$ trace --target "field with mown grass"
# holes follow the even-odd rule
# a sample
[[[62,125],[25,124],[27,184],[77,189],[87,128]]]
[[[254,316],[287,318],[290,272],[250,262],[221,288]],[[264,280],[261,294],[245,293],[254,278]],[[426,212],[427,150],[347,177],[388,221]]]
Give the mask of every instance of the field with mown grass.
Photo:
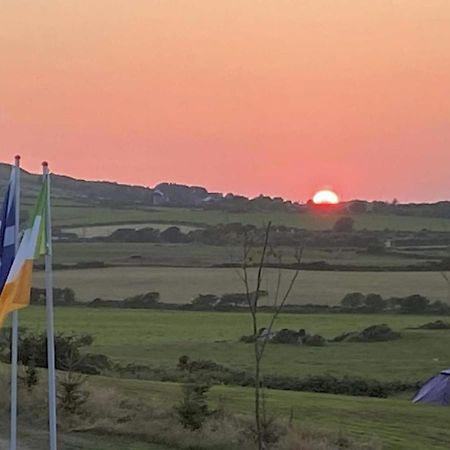
[[[60,270],[54,272],[55,287],[70,287],[74,290],[79,301],[88,302],[96,298],[120,300],[130,296],[152,291],[160,292],[161,301],[180,304],[188,303],[199,294],[210,294],[221,295],[227,293],[245,292],[245,288],[237,273],[237,269],[229,268],[156,267],[114,267],[110,268]],[[306,304],[310,303],[331,305],[338,304],[345,295],[351,292],[376,293],[386,297],[419,294],[426,296],[432,300],[446,301],[448,297],[447,285],[438,272],[351,272],[329,271],[302,271],[287,303],[296,304]],[[261,288],[270,291],[276,288],[277,269],[268,269]],[[35,272],[33,284],[37,287],[44,287],[44,272]],[[284,270],[284,283],[287,284],[292,271]],[[256,270],[250,270],[251,280],[255,278]]]
[[[271,415],[287,422],[292,413],[297,425],[327,432],[340,432],[347,433],[364,441],[372,440],[380,442],[386,450],[446,450],[450,441],[450,429],[448,425],[450,418],[450,408],[412,405],[408,400],[390,399],[382,399],[268,390],[266,398],[267,408]],[[143,381],[139,380],[99,379],[93,381],[97,383],[107,383],[123,392],[150,402],[177,402],[180,395],[180,388],[178,384]],[[247,388],[215,386],[211,391],[210,397],[212,407],[219,405],[234,413],[251,414],[253,406],[252,401],[253,390]]]
[[[81,262],[99,262],[116,265],[151,265],[204,267],[227,264],[238,261],[242,254],[242,248],[235,246],[214,246],[194,242],[180,244],[162,243],[95,242],[54,242],[54,260],[56,264],[75,264]],[[423,264],[427,260],[439,260],[440,255],[436,257],[431,253],[435,250],[429,250],[422,256],[409,255],[405,252],[380,255],[373,255],[350,248],[304,248],[302,259],[304,263],[324,261],[330,264],[361,266],[371,266],[383,269],[387,267],[393,267]],[[293,250],[287,247],[280,248],[284,256],[283,263],[294,263]]]
[[[197,208],[152,207],[136,209],[76,206],[69,205],[65,206],[60,205],[53,208],[54,226],[69,228],[119,224],[142,223],[173,224],[200,226],[207,225],[213,225],[237,222],[259,226],[264,226],[270,220],[275,225],[282,225],[313,230],[326,230],[332,228],[337,218],[341,217],[342,213],[325,213],[309,212],[305,213],[287,212],[242,212],[236,213],[220,210],[205,210]],[[355,221],[355,229],[380,230],[388,229],[406,231],[419,231],[423,229],[434,231],[450,231],[450,219],[388,215],[366,213],[351,215]]]
[[[431,316],[360,314],[283,314],[276,322],[275,328],[305,329],[309,332],[322,335],[328,340],[344,332],[359,330],[371,325],[385,323],[395,330],[402,332],[402,338],[396,341],[373,343],[330,343],[324,347],[313,347],[270,344],[265,358],[264,369],[266,374],[302,377],[312,374],[329,374],[341,377],[346,375],[383,380],[419,381],[427,378],[443,368],[450,367],[450,330],[407,330],[438,318]],[[56,307],[55,323],[57,332],[88,333],[94,335],[95,341],[91,351],[105,354],[122,364],[135,363],[164,368],[175,368],[180,356],[187,355],[194,359],[208,359],[237,369],[252,370],[252,346],[238,341],[242,335],[251,334],[250,321],[247,313],[222,313],[140,310],[127,310]],[[45,312],[43,307],[31,307],[20,313],[21,325],[32,330],[43,330],[45,326]],[[260,319],[261,327],[267,323],[268,316],[262,313]]]

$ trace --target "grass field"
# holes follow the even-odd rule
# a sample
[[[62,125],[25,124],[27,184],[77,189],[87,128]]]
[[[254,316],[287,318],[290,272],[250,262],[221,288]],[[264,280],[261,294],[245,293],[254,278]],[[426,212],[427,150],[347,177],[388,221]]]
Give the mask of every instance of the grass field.
[[[56,242],[54,246],[54,257],[56,263],[73,264],[79,262],[101,261],[109,264],[126,265],[132,264],[136,265],[147,264],[171,266],[183,266],[202,267],[239,261],[242,252],[242,248],[223,246],[214,246],[197,243],[182,244],[148,243],[100,242],[78,243]],[[316,248],[305,248],[302,260],[306,263],[310,262],[325,261],[331,264],[349,264],[359,266],[372,266],[381,267],[404,266],[418,264],[423,264],[429,253],[424,254],[422,259],[394,254],[372,255],[349,248],[338,249]],[[284,261],[288,263],[294,261],[292,248],[280,248],[285,256]]]
[[[105,299],[122,299],[126,297],[151,291],[160,292],[162,302],[187,303],[201,293],[205,294],[209,293],[218,295],[235,292],[244,292],[244,286],[235,269],[223,268],[131,267],[114,267],[99,269],[67,270],[56,271],[54,275],[56,287],[69,287],[74,289],[80,301],[89,301],[99,297]],[[295,304],[315,303],[320,304],[337,304],[348,292],[378,293],[385,297],[421,294],[435,300],[446,300],[448,296],[447,286],[438,272],[339,272],[303,271],[295,286],[288,303]],[[277,270],[267,270],[262,287],[270,292],[276,285]],[[44,272],[37,272],[34,277],[34,285],[44,287]],[[285,271],[284,282],[288,282],[291,271]],[[254,277],[255,273],[254,269],[251,273]]]
[[[250,370],[252,366],[252,349],[250,345],[238,342],[242,335],[251,333],[249,316],[244,313],[220,313],[72,308],[56,308],[56,329],[61,332],[89,333],[95,337],[94,350],[124,363],[135,362],[159,367],[174,368],[180,356],[185,354],[196,359],[208,359],[237,368]],[[265,373],[303,377],[310,374],[352,375],[387,380],[408,380],[415,381],[426,378],[443,368],[450,367],[450,331],[430,331],[404,330],[438,318],[423,316],[380,315],[307,315],[286,314],[277,319],[276,329],[286,328],[297,329],[304,328],[309,332],[320,334],[329,339],[345,331],[360,330],[373,324],[386,323],[396,330],[402,331],[403,337],[397,341],[366,344],[356,343],[331,343],[324,347],[302,347],[270,344],[265,365]],[[36,330],[45,328],[44,309],[40,307],[31,307],[21,312],[21,325]],[[264,326],[267,316],[262,314],[260,326]]]
[[[297,422],[303,426],[330,431],[344,431],[363,440],[373,439],[382,442],[386,450],[446,450],[450,441],[450,429],[448,425],[450,418],[450,408],[443,408],[412,405],[408,400],[360,398],[321,394],[275,391],[267,391],[267,407],[271,414],[282,420],[287,420],[292,411]],[[179,398],[179,386],[171,383],[161,383],[133,380],[103,380],[98,383],[107,383],[126,393],[149,401],[176,402]],[[219,402],[231,411],[249,414],[252,408],[252,391],[247,388],[223,387],[218,386],[211,389],[211,402],[214,406]]]
[[[60,206],[53,209],[54,225],[62,227],[73,227],[93,225],[103,225],[134,223],[151,223],[195,225],[216,225],[222,223],[238,222],[263,226],[270,220],[275,225],[283,225],[314,230],[321,230],[330,229],[341,214],[296,213],[278,212],[262,212],[234,213],[218,210],[210,210],[179,208],[116,209],[111,208]],[[411,217],[390,215],[388,216],[376,214],[359,214],[353,216],[356,229],[381,230],[388,228],[393,230],[418,231],[425,229],[437,231],[450,231],[450,219],[419,217]]]
[[[128,228],[137,230],[149,227],[163,231],[172,225],[170,224],[164,223],[151,222],[147,223],[131,223],[116,225],[98,225],[69,228],[64,229],[65,232],[76,234],[78,237],[83,238],[106,237],[110,235],[119,228]],[[181,232],[187,233],[198,228],[199,227],[184,225],[177,225]]]

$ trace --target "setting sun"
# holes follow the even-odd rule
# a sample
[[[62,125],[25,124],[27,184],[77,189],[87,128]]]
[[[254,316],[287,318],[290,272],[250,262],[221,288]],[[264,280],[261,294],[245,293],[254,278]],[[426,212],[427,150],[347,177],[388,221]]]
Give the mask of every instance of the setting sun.
[[[313,203],[318,205],[329,204],[333,204],[331,205],[338,204],[339,202],[339,197],[334,191],[326,189],[327,190],[321,190],[316,193],[313,198]]]

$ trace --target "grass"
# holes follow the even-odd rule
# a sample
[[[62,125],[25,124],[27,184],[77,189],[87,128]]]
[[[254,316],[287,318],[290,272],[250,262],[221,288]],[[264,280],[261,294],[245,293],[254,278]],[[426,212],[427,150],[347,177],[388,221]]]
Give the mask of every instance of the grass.
[[[347,433],[362,440],[374,439],[381,441],[387,450],[446,450],[450,441],[450,429],[448,425],[450,414],[450,408],[412,405],[408,400],[361,398],[344,396],[268,390],[266,400],[269,414],[286,421],[292,412],[297,423],[304,427]],[[141,381],[137,380],[99,379],[95,382],[112,386],[120,391],[145,401],[154,402],[175,403],[179,400],[180,390],[178,384]],[[219,404],[234,413],[251,414],[253,404],[251,388],[243,388],[216,386],[212,388],[210,396],[212,408]]]
[[[160,292],[162,302],[187,303],[201,293],[220,294],[245,291],[243,284],[235,269],[223,268],[130,267],[112,267],[114,268],[54,271],[55,287],[69,287],[74,289],[80,301],[90,301],[98,297],[105,299],[122,299],[129,296],[151,291]],[[448,296],[447,286],[438,272],[343,272],[303,271],[294,288],[288,303],[297,304],[313,303],[322,304],[337,304],[348,292],[378,293],[385,297],[421,294],[433,300],[446,300]],[[268,270],[262,288],[270,291],[276,284],[277,270]],[[44,272],[37,272],[34,277],[34,285],[44,287]],[[285,282],[289,279],[290,271],[286,271]],[[255,277],[255,270],[251,274]]]
[[[228,366],[250,370],[252,366],[252,349],[250,345],[238,342],[241,335],[250,334],[250,320],[246,313],[216,313],[169,311],[155,311],[73,308],[56,308],[56,330],[62,332],[90,333],[96,338],[92,351],[103,353],[122,363],[134,362],[159,367],[174,368],[180,356],[185,354],[195,359],[210,359]],[[302,347],[270,344],[265,361],[265,374],[302,376],[328,373],[339,376],[349,375],[388,380],[404,380],[415,381],[426,378],[450,365],[450,331],[403,330],[408,327],[420,325],[439,317],[388,315],[303,315],[287,314],[280,316],[275,329],[287,328],[296,329],[304,328],[308,331],[331,338],[345,331],[359,330],[373,324],[386,323],[396,330],[401,330],[404,336],[398,341],[366,344],[356,343],[331,343],[324,347]],[[21,312],[21,325],[36,330],[45,328],[45,310],[40,307],[31,307]],[[261,327],[267,322],[268,316],[263,314],[261,318]]]
[[[79,243],[56,242],[54,246],[55,263],[73,264],[78,262],[101,261],[109,264],[126,265],[136,265],[147,264],[171,266],[180,266],[202,267],[227,263],[237,260],[243,249],[235,247],[206,245],[198,243],[180,244],[146,243],[92,242],[88,244],[83,242]],[[325,261],[331,264],[347,264],[363,266],[369,265],[379,267],[405,266],[415,264],[423,264],[425,259],[429,257],[427,252],[421,259],[412,257],[408,255],[404,256],[395,254],[373,255],[358,252],[350,248],[338,249],[320,248],[305,248],[303,255],[303,262]],[[281,248],[287,262],[294,262],[291,248]]]
[[[322,230],[331,229],[335,222],[342,214],[338,213],[322,214],[313,212],[307,213],[267,212],[248,212],[232,213],[220,210],[209,210],[182,208],[164,208],[118,209],[110,208],[61,206],[53,208],[54,226],[70,227],[109,224],[146,223],[179,224],[200,226],[207,225],[216,225],[222,223],[238,222],[263,226],[270,220],[275,225],[283,225],[314,230]],[[436,231],[450,231],[450,219],[372,214],[371,213],[353,215],[356,229],[381,230],[388,228],[392,230],[413,231],[418,231],[425,229]]]
[[[129,228],[138,230],[144,228],[149,227],[163,231],[172,225],[171,224],[150,222],[148,223],[131,223],[115,225],[98,225],[69,228],[65,228],[64,231],[69,233],[73,233],[82,238],[105,237],[110,235],[119,228]],[[184,234],[197,229],[197,227],[184,225],[178,225],[178,227]]]

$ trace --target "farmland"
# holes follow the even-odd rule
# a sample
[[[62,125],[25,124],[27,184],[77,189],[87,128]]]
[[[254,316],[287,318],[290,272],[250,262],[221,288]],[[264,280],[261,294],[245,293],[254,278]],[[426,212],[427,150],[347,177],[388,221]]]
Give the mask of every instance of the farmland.
[[[55,286],[73,288],[79,301],[90,301],[97,298],[120,300],[126,297],[151,291],[155,291],[161,293],[161,301],[175,303],[187,303],[200,294],[209,293],[219,295],[236,292],[243,292],[244,287],[235,269],[227,268],[128,267],[115,267],[111,268],[61,270],[55,272]],[[321,304],[336,304],[349,292],[377,293],[385,297],[421,294],[435,300],[446,300],[448,294],[446,285],[439,273],[431,272],[357,272],[304,271],[290,296],[289,303],[296,304],[316,303]],[[274,288],[274,283],[278,272],[274,269],[268,269],[262,288],[269,291]],[[44,273],[36,272],[33,285],[41,288],[44,284]],[[290,275],[286,269],[284,278],[286,283]],[[254,280],[255,269],[251,271]]]
[[[214,265],[221,265],[239,261],[243,250],[237,246],[227,246],[207,245],[200,243],[174,244],[168,243],[159,243],[107,242],[93,242],[87,243],[56,242],[54,246],[54,260],[56,264],[64,264],[68,265],[80,262],[102,262],[115,265],[151,265],[174,266],[206,267]],[[339,248],[335,249],[323,248],[311,248],[305,247],[302,260],[304,263],[324,261],[330,264],[350,264],[356,266],[365,266],[370,265],[382,269],[386,267],[396,267],[420,264],[427,260],[432,261],[437,260],[443,255],[435,256],[430,248],[422,255],[415,255],[411,256],[406,254],[370,255],[351,248]],[[282,247],[284,262],[289,263],[294,262],[292,248]]]
[[[56,308],[56,326],[58,331],[65,332],[89,333],[95,337],[95,350],[123,363],[132,362],[166,368],[175,367],[179,357],[184,354],[199,359],[210,359],[228,366],[249,370],[251,366],[251,346],[238,342],[241,336],[250,332],[250,322],[247,313],[224,313],[95,309],[81,308]],[[450,343],[450,332],[443,330],[430,331],[416,330],[405,330],[438,318],[429,316],[357,314],[345,315],[307,315],[285,314],[280,317],[276,324],[277,329],[286,328],[297,329],[302,328],[330,339],[343,332],[361,329],[374,324],[385,323],[404,334],[401,340],[368,344],[352,343],[331,343],[323,348],[270,345],[266,360],[265,373],[298,376],[326,373],[342,376],[351,375],[388,380],[420,380],[449,365],[448,350]],[[44,329],[44,308],[32,307],[21,313],[22,325],[34,330]],[[261,325],[268,321],[266,314],[261,314]]]
[[[55,287],[74,289],[77,301],[87,303],[96,298],[118,301],[130,296],[153,292],[160,293],[160,309],[95,308],[82,306],[55,307],[55,324],[57,333],[92,334],[95,343],[86,351],[108,356],[115,364],[113,369],[89,378],[89,385],[110,388],[134,402],[171,408],[180,401],[180,384],[156,381],[177,372],[179,356],[187,355],[191,360],[215,362],[230,370],[251,373],[253,369],[252,345],[240,342],[240,337],[253,333],[247,312],[218,312],[169,310],[164,303],[187,304],[200,294],[221,295],[246,291],[237,269],[228,267],[241,261],[243,248],[236,234],[229,241],[216,239],[222,228],[218,224],[240,223],[263,227],[268,221],[298,230],[280,230],[284,239],[302,228],[312,244],[304,247],[302,261],[306,265],[288,300],[289,304],[337,305],[350,292],[375,293],[387,298],[419,294],[433,301],[449,301],[449,287],[441,273],[448,251],[445,232],[450,231],[450,219],[368,213],[346,214],[353,218],[353,232],[340,233],[332,228],[343,212],[231,211],[181,207],[156,207],[123,203],[109,207],[88,195],[70,195],[60,186],[54,199],[54,227],[61,238],[54,242]],[[414,384],[449,366],[450,330],[417,330],[421,324],[443,318],[438,316],[391,313],[349,314],[291,314],[279,315],[274,329],[304,330],[323,336],[328,342],[322,347],[269,344],[263,364],[263,376],[301,378],[310,376],[357,377],[382,383],[400,382]],[[367,441],[380,441],[386,449],[445,449],[450,438],[447,427],[450,411],[430,407],[414,406],[410,403],[411,386],[408,390],[385,399],[271,390],[266,394],[269,413],[286,422],[290,414],[299,426],[352,436]],[[110,440],[95,428],[79,433],[60,433],[66,449],[122,450],[174,450],[181,447],[139,436],[118,435]],[[249,415],[252,410],[252,389],[234,384],[227,386],[212,386],[209,399],[210,407],[224,406],[230,413]],[[182,241],[133,241],[109,236],[119,228],[139,229],[150,227],[162,232],[173,226],[198,237]],[[386,324],[402,336],[398,340],[372,343],[330,342],[332,338],[343,333],[361,330],[374,324]],[[36,332],[45,330],[45,309],[40,306],[31,306],[20,313],[21,326]],[[278,268],[265,268],[261,288],[270,294],[260,302],[271,305],[277,284]],[[294,264],[295,240],[277,246],[285,264]],[[23,440],[31,450],[42,447],[45,437],[32,430]],[[130,364],[149,368],[142,380],[121,370]],[[33,282],[35,287],[44,287],[44,272],[35,270]],[[216,240],[200,239],[196,232],[210,231]],[[293,270],[283,269],[283,291]],[[267,325],[268,313],[259,313],[259,326]],[[255,279],[256,268],[248,270],[252,287]],[[255,247],[253,261],[261,258],[261,248]]]
[[[163,368],[174,368],[180,355],[187,354],[193,358],[210,359],[227,366],[251,370],[251,347],[238,341],[240,336],[249,332],[250,322],[246,313],[209,313],[169,311],[97,310],[83,308],[56,308],[56,324],[58,332],[90,333],[96,338],[92,351],[104,353],[123,365],[129,362]],[[407,330],[437,317],[382,315],[290,315],[281,315],[275,327],[305,328],[330,338],[344,331],[359,329],[374,323],[386,323],[404,335],[399,341],[366,344],[356,343],[333,343],[321,348],[269,345],[264,374],[299,376],[327,373],[338,376],[350,375],[383,380],[412,380],[422,379],[448,365],[449,331],[429,331]],[[373,439],[382,443],[385,449],[445,449],[450,438],[447,425],[450,409],[412,405],[407,398],[376,399],[323,394],[268,390],[266,402],[269,412],[280,420],[286,420],[291,414],[300,426],[328,432],[343,432],[364,440]],[[89,383],[93,386],[107,386],[130,398],[166,407],[177,403],[180,397],[180,386],[174,383],[113,378],[91,377]],[[252,391],[248,388],[216,386],[211,389],[210,404],[212,408],[218,405],[233,413],[250,414],[252,406]],[[43,330],[45,326],[45,312],[43,307],[31,307],[20,313],[22,325],[34,331]],[[167,448],[119,438],[113,442],[104,443],[99,436],[97,449],[114,450],[121,441],[128,448],[160,450]],[[64,437],[68,449],[87,444],[96,435],[83,433]],[[261,314],[261,322],[267,321],[267,315]]]
[[[259,226],[263,226],[270,220],[275,225],[282,225],[313,230],[324,230],[331,229],[337,218],[341,217],[342,213],[319,214],[314,212],[304,213],[276,212],[241,212],[237,213],[218,210],[210,210],[182,208],[141,208],[137,209],[127,208],[116,208],[59,206],[54,208],[54,222],[55,226],[70,228],[103,225],[139,223],[149,223],[202,226],[237,222]],[[355,229],[380,230],[388,229],[406,231],[419,231],[425,229],[432,231],[450,231],[450,219],[373,214],[354,214]]]

